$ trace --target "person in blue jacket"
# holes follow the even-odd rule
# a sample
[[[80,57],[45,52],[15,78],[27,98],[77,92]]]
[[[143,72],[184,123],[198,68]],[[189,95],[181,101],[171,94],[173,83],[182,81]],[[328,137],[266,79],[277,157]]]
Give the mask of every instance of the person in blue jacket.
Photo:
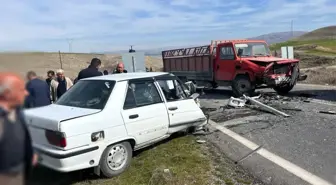
[[[24,108],[32,108],[50,105],[51,103],[50,93],[50,89],[46,81],[39,79],[34,71],[30,71],[27,73],[27,77],[28,81],[26,85],[26,89],[29,93],[29,94],[26,99]]]

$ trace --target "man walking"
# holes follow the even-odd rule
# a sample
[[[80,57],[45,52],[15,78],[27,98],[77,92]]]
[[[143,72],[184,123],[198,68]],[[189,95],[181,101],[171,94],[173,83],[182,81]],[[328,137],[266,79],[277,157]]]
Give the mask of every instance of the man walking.
[[[57,98],[57,99],[61,97],[67,90],[73,86],[73,84],[70,78],[69,78],[64,75],[64,71],[62,69],[58,69],[60,70],[56,70],[58,71],[56,72],[58,85],[56,90]]]
[[[113,74],[122,73],[127,73],[127,70],[124,69],[124,64],[121,62],[117,64],[117,68],[113,71]]]
[[[50,96],[52,103],[56,101],[57,97],[56,90],[57,92],[58,83],[55,79],[55,72],[51,70],[50,69],[47,73],[47,77],[46,81],[49,86],[50,90]]]
[[[100,69],[101,64],[101,60],[97,58],[93,58],[91,61],[90,66],[89,64],[88,68],[81,70],[78,75],[77,80],[77,81],[81,79],[97,76],[101,76],[104,74],[98,71],[99,67]]]
[[[26,91],[24,81],[17,75],[9,73],[0,73],[0,185],[23,185],[25,181],[29,176],[32,166],[36,165],[37,161],[37,155],[33,153],[30,134],[26,126],[25,120],[22,113],[21,107],[25,100],[25,98],[28,94],[27,89]]]
[[[41,107],[42,106],[50,105],[51,103],[50,93],[50,89],[47,83],[44,81],[40,79],[38,79],[36,74],[34,71],[30,71],[27,73],[27,77],[28,81],[26,85],[26,88],[29,93],[29,94],[26,99],[25,106],[27,108]]]

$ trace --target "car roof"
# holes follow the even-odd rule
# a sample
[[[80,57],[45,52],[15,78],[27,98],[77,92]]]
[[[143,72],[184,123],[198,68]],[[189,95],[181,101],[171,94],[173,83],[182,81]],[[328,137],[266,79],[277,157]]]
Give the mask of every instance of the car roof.
[[[105,80],[122,81],[134,79],[147,78],[159,76],[166,75],[170,74],[166,72],[135,72],[133,73],[127,73],[111,74],[100,76],[93,77],[82,79],[83,80]]]

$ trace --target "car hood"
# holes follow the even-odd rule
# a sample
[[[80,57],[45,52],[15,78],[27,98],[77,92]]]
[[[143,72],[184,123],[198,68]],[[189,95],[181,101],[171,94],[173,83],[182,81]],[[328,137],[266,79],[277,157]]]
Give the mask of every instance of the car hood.
[[[275,62],[279,64],[288,63],[298,62],[300,60],[294,59],[288,59],[276,57],[247,57],[249,58],[244,58],[244,59],[254,62],[264,62],[268,63]]]
[[[101,111],[102,110],[92,109],[81,108],[52,104],[47,106],[37,108],[33,108],[24,110],[24,114],[27,122],[27,124],[39,127],[49,129],[47,128],[52,128],[57,129],[59,123],[66,120],[80,117],[96,113]]]

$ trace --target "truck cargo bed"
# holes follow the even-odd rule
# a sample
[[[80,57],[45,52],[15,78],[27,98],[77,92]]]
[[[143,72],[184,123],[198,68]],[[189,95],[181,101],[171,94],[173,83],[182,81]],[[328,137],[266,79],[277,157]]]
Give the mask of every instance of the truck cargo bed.
[[[204,46],[195,47],[189,48],[185,48],[170,50],[162,51],[162,55],[164,70],[166,72],[170,72],[177,76],[181,77],[188,78],[188,80],[213,80],[213,59],[212,50],[209,44]]]

